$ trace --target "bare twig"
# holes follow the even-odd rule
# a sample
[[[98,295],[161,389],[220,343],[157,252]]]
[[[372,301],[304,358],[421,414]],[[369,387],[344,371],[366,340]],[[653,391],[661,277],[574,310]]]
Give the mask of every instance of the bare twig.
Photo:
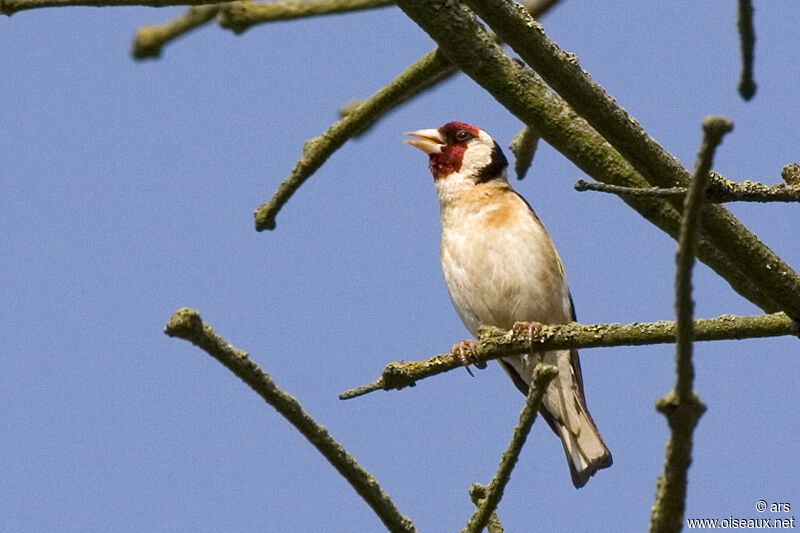
[[[312,138],[305,143],[302,156],[297,162],[290,175],[280,185],[269,201],[258,207],[255,213],[255,226],[258,231],[275,229],[275,216],[291,196],[327,159],[336,150],[356,133],[385,113],[412,95],[419,84],[428,84],[433,76],[445,72],[449,63],[439,51],[435,49],[410,66],[400,75],[365,101],[356,109],[338,121],[319,137]]]
[[[658,480],[656,499],[652,511],[649,532],[654,533],[678,533],[682,527],[685,506],[687,477],[691,459],[693,431],[706,408],[702,401],[693,391],[694,368],[692,361],[692,349],[694,336],[693,305],[691,294],[691,278],[696,243],[700,236],[701,214],[705,197],[704,191],[708,180],[714,153],[723,136],[733,128],[732,123],[723,117],[711,116],[703,121],[703,136],[689,190],[686,196],[683,221],[676,258],[675,305],[677,317],[676,326],[676,380],[674,390],[658,400],[655,406],[667,419],[671,434],[666,446],[664,469]]]
[[[511,473],[529,433],[544,395],[550,382],[557,376],[558,372],[556,367],[539,362],[534,369],[532,382],[527,395],[525,404],[520,414],[518,423],[514,430],[508,448],[504,451],[496,473],[486,490],[486,494],[469,520],[462,533],[479,533],[486,525],[500,500]]]
[[[530,338],[525,331],[509,337],[508,331],[490,327],[483,327],[475,356],[479,361],[487,361],[507,356],[528,353],[532,343],[538,351],[547,351],[560,349],[610,347],[617,346],[672,343],[676,341],[676,323],[672,320],[645,323],[619,324],[597,324],[585,325],[574,323],[559,325],[544,325]],[[797,335],[800,331],[798,324],[782,313],[744,317],[732,315],[724,315],[711,319],[701,319],[694,322],[694,341],[707,341]],[[418,381],[462,366],[462,360],[446,352],[423,361],[394,362],[387,365],[378,379],[371,383],[345,391],[338,398],[349,399],[379,390],[395,390],[414,385]]]
[[[278,0],[269,2],[234,2],[224,7],[220,12],[218,19],[220,26],[230,29],[236,33],[240,33],[255,25],[267,22],[343,13],[385,7],[394,5],[394,0]]]
[[[96,7],[119,6],[145,6],[154,7],[177,6],[192,6],[220,4],[231,0],[0,0],[0,14],[10,15],[16,12],[25,10],[43,8],[75,6],[89,6]]]
[[[249,386],[303,434],[308,440],[351,485],[373,510],[390,532],[409,533],[416,531],[411,520],[401,514],[389,497],[380,487],[374,477],[367,471],[321,426],[304,410],[297,400],[277,386],[268,374],[249,358],[247,352],[235,348],[216,333],[208,324],[204,323],[198,313],[191,309],[183,308],[175,312],[165,327],[165,334],[184,339],[199,347],[215,358]]]
[[[756,83],[753,76],[753,71],[755,36],[753,21],[753,8],[751,0],[738,0],[737,21],[737,26],[740,38],[740,45],[742,61],[742,67],[738,87],[738,91],[744,100],[748,100],[752,98],[756,91]]]
[[[156,58],[160,56],[162,48],[165,44],[214,19],[220,9],[218,5],[193,6],[176,18],[156,26],[142,26],[136,31],[131,50],[133,57],[137,59]]]
[[[734,202],[800,202],[800,186],[788,186],[784,184],[769,185],[747,180],[740,183],[733,182],[725,179],[718,174],[711,172],[709,181],[705,191],[705,201],[713,203]],[[689,190],[685,187],[662,188],[658,187],[633,188],[599,183],[591,183],[580,179],[574,185],[575,191],[595,191],[615,194],[621,196],[626,196],[660,198],[683,198]]]

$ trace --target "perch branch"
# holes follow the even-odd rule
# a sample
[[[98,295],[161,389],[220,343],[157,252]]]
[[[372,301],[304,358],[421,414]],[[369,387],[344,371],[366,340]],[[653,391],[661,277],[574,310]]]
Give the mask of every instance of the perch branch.
[[[538,351],[578,348],[589,348],[674,343],[676,339],[676,323],[672,321],[658,321],[658,322],[622,324],[597,324],[585,325],[577,323],[558,325],[544,325],[531,337],[522,330],[509,338],[509,332],[498,328],[488,327],[482,329],[475,357],[482,362],[507,356],[530,353],[532,343]],[[697,320],[694,324],[694,341],[707,341],[769,337],[800,334],[800,326],[782,313],[744,317],[732,315],[723,315],[715,318]],[[416,381],[463,366],[461,360],[449,353],[437,355],[424,361],[394,362],[386,365],[381,376],[374,382],[346,391],[340,395],[340,399],[349,399],[379,390],[393,390],[415,385]]]
[[[186,340],[202,349],[221,363],[249,386],[294,426],[331,464],[351,485],[373,510],[389,531],[410,533],[416,531],[411,520],[401,514],[389,497],[380,487],[374,477],[367,471],[321,426],[304,410],[298,401],[278,387],[268,374],[249,358],[247,352],[235,348],[216,333],[208,324],[204,323],[198,313],[191,309],[183,308],[175,312],[165,327],[165,334]]]
[[[520,414],[518,423],[514,430],[509,445],[502,455],[498,469],[486,490],[486,494],[469,520],[462,533],[479,533],[487,524],[502,497],[504,489],[536,417],[541,402],[549,384],[559,373],[556,367],[539,362],[534,369],[532,383],[527,394],[525,404]]]

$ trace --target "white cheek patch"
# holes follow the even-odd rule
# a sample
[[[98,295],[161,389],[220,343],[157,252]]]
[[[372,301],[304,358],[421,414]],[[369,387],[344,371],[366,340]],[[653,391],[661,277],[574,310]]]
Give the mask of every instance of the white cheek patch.
[[[495,143],[487,144],[481,139],[470,144],[464,152],[460,173],[467,175],[475,175],[481,169],[491,162],[492,149]]]

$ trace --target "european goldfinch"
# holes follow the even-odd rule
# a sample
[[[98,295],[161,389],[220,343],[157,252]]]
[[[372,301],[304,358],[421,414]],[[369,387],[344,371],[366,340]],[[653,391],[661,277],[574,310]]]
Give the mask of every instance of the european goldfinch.
[[[537,328],[541,323],[560,324],[576,320],[561,261],[545,228],[529,204],[511,188],[507,180],[507,161],[498,144],[483,130],[465,122],[450,122],[437,129],[424,129],[407,133],[414,138],[405,141],[427,153],[440,205],[441,237],[441,266],[450,296],[457,313],[469,331],[477,338],[480,325],[493,325],[504,329]],[[517,387],[526,395],[536,362],[542,361],[557,366],[559,373],[547,389],[540,411],[551,428],[561,439],[574,485],[581,488],[597,470],[610,466],[613,460],[586,407],[577,350],[560,350],[502,358],[498,361]],[[453,352],[468,364],[474,341],[463,341],[453,346]]]

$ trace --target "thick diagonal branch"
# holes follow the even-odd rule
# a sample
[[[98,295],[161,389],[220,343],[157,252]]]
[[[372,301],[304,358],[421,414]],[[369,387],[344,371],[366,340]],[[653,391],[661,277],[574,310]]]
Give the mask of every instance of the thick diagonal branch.
[[[183,308],[175,312],[165,327],[165,334],[184,339],[199,347],[215,358],[249,386],[293,425],[331,464],[351,485],[373,510],[390,532],[409,533],[416,531],[411,520],[401,514],[389,497],[380,487],[374,477],[367,471],[321,426],[304,410],[297,400],[277,386],[268,374],[249,358],[247,352],[235,348],[216,333],[208,324],[204,323],[198,313],[191,309]]]

